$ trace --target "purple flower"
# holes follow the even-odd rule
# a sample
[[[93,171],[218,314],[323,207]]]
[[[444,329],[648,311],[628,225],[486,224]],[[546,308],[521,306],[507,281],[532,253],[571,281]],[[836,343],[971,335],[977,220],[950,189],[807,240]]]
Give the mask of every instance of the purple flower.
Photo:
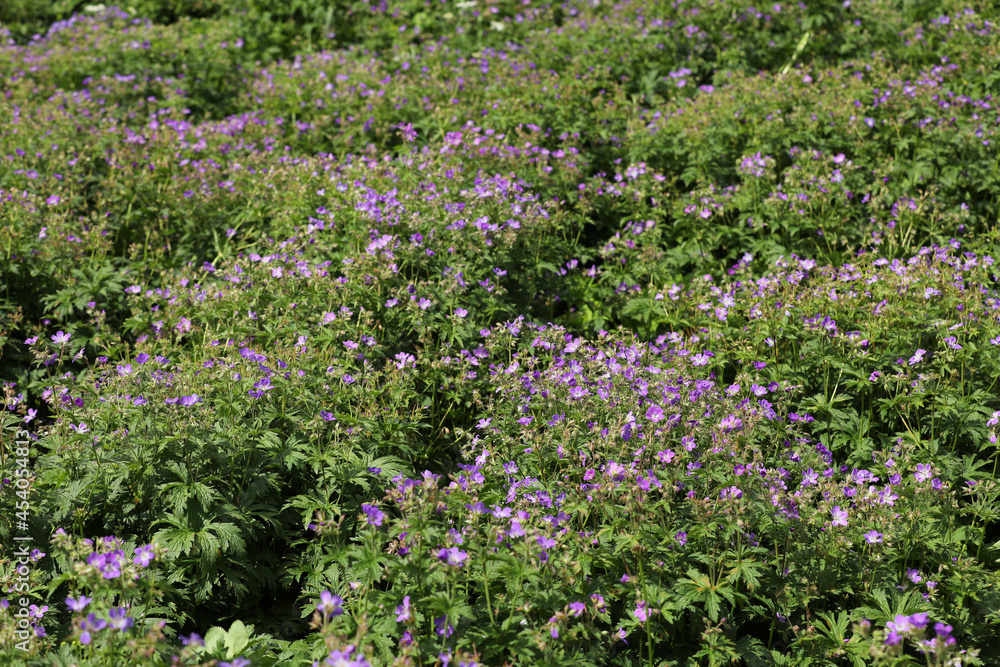
[[[650,614],[647,602],[643,601],[638,601],[636,609],[632,612],[634,616],[640,623],[645,622],[648,618]]]
[[[67,607],[74,612],[79,612],[84,610],[89,603],[93,601],[93,598],[89,598],[85,595],[81,595],[80,597],[75,599],[71,597],[67,597],[66,600]]]
[[[819,474],[815,472],[811,467],[804,472],[803,477],[802,486],[807,486],[819,484],[818,483]]]
[[[67,334],[60,330],[54,335],[50,337],[52,341],[58,345],[61,345],[69,342],[71,335]]]
[[[724,489],[720,492],[720,499],[738,499],[742,498],[743,494],[742,490],[735,486],[731,486]]]
[[[893,631],[903,634],[907,633],[916,628],[911,621],[911,617],[904,615],[896,615],[893,621],[886,622],[886,628]]]
[[[123,631],[133,626],[134,622],[132,618],[128,616],[128,613],[126,607],[112,608],[108,613],[109,617],[109,626],[122,632]]]
[[[333,594],[327,590],[323,590],[320,595],[321,602],[317,606],[317,610],[324,614],[324,616],[338,616],[342,614],[343,610],[342,606],[343,602],[342,598]]]
[[[932,468],[930,464],[917,464],[916,470],[913,474],[917,482],[920,483],[930,480],[932,476]]]
[[[864,538],[868,544],[874,544],[882,542],[883,534],[878,532],[874,530],[872,530],[864,534]]]
[[[737,430],[741,430],[743,425],[742,420],[734,415],[731,414],[721,420],[719,426],[723,431],[725,433],[730,433]]]
[[[181,635],[180,638],[183,646],[194,646],[196,647],[205,645],[203,639],[198,633],[192,632],[189,636]]]
[[[80,642],[85,645],[89,645],[92,640],[92,632],[97,632],[107,627],[107,622],[103,619],[97,618],[92,612],[81,623],[81,627]]]
[[[182,406],[190,406],[200,402],[200,397],[196,394],[188,396],[183,396],[178,399],[178,403]]]
[[[375,506],[370,504],[363,504],[362,509],[367,516],[368,524],[377,527],[382,525],[384,517],[384,513]]]
[[[912,357],[908,360],[908,365],[912,366],[919,362],[923,361],[923,357],[926,353],[926,350],[922,349],[917,349]]]
[[[443,548],[439,550],[437,557],[443,562],[456,567],[462,567],[464,563],[468,558],[467,552],[461,550],[456,547],[452,547],[448,548]]]
[[[697,366],[703,366],[708,364],[709,358],[709,353],[699,353],[691,356],[691,361],[692,365]]]
[[[133,563],[142,567],[148,567],[149,564],[155,557],[154,551],[151,545],[145,545],[134,549],[135,557]]]
[[[410,596],[405,596],[402,604],[396,607],[396,622],[404,622],[408,621],[412,618],[410,602]]]
[[[831,509],[832,519],[832,526],[847,526],[848,512],[844,510],[841,510],[840,506],[835,506]]]
[[[569,612],[568,612],[570,616],[578,617],[585,611],[586,607],[585,603],[579,602],[571,602],[568,606]]]
[[[542,549],[549,549],[553,548],[556,544],[555,540],[549,537],[541,536],[536,537],[536,541]]]
[[[451,636],[454,631],[454,627],[450,624],[446,624],[447,618],[445,615],[434,619],[434,623],[435,631],[438,635],[446,638]]]
[[[219,663],[219,667],[249,667],[253,664],[250,659],[240,656],[231,661],[223,661]],[[350,663],[343,663],[345,664],[356,665],[355,661]],[[339,664],[337,663],[329,663],[332,664]]]
[[[487,428],[491,422],[491,418],[484,418],[480,419],[476,427],[481,430]]]
[[[145,364],[149,359],[149,355],[145,353],[139,353],[133,360],[140,365]]]
[[[681,547],[685,546],[687,542],[687,532],[681,531],[675,534],[675,538]]]
[[[661,421],[664,417],[664,413],[662,409],[659,405],[653,404],[648,408],[646,414],[646,418],[653,422],[657,422]]]

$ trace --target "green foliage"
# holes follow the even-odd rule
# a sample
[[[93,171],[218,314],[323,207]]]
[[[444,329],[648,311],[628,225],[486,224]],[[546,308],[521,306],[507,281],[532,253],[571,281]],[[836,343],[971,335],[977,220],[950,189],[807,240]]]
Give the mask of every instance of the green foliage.
[[[137,0],[126,7],[16,0],[0,5],[0,339],[0,534],[7,545],[0,553],[0,662],[7,664],[543,664],[548,665],[997,664],[1000,340],[996,267],[1000,164],[996,159],[997,9],[989,3],[866,1],[757,5],[749,2],[378,2]]]

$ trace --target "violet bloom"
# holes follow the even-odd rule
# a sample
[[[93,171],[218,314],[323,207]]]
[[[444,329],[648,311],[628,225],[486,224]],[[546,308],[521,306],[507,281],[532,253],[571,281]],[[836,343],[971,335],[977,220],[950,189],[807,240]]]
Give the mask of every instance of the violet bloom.
[[[840,506],[835,506],[831,509],[832,519],[832,526],[847,526],[848,512],[840,508]]]
[[[917,482],[920,483],[930,480],[932,476],[932,468],[930,464],[917,464],[916,470],[913,474]]]
[[[455,628],[450,624],[446,624],[447,618],[445,615],[434,619],[435,632],[440,636],[447,638],[453,634]]]
[[[253,664],[249,659],[239,656],[231,662],[227,661],[223,661],[219,663],[219,667],[249,667]],[[359,663],[354,662],[346,663],[347,664],[354,665]],[[340,664],[338,663],[329,663],[332,664]]]
[[[82,595],[78,598],[67,597],[66,600],[67,607],[74,612],[79,612],[84,610],[89,603],[93,601],[93,598],[89,598],[85,595]]]
[[[653,422],[657,422],[661,421],[664,417],[664,413],[662,409],[659,405],[653,404],[648,409],[646,413],[646,418]]]
[[[185,407],[193,405],[201,401],[197,393],[189,396],[183,396],[178,399],[178,404]]]
[[[402,604],[396,607],[396,622],[405,622],[411,620],[412,617],[410,601],[410,596],[405,596]]]
[[[872,530],[864,534],[864,538],[868,544],[872,544],[881,543],[883,538],[883,534],[878,532],[874,530]]]
[[[150,562],[155,558],[154,551],[151,544],[135,548],[133,553],[137,554],[133,560],[133,564],[143,567],[148,567]]]
[[[720,492],[720,499],[733,499],[733,500],[742,498],[743,494],[742,490],[735,486],[731,486],[724,489]]]
[[[101,619],[90,613],[81,623],[81,627],[80,642],[85,645],[89,645],[92,641],[92,632],[97,632],[107,627],[107,621]]]
[[[687,533],[683,531],[679,531],[674,536],[681,547],[685,546],[687,542]]]
[[[468,558],[467,552],[460,550],[456,547],[449,548],[441,548],[436,556],[443,562],[456,567],[462,567],[464,563]]]
[[[367,515],[368,524],[377,527],[382,525],[384,517],[384,513],[375,506],[370,504],[363,504],[362,507],[363,512]]]
[[[637,620],[642,623],[649,619],[650,611],[648,608],[648,603],[644,601],[638,601],[636,609],[633,612],[633,614]]]
[[[127,609],[124,607],[110,609],[108,613],[109,617],[109,626],[117,630],[123,631],[133,626],[134,622],[132,618],[128,616]]]
[[[342,605],[343,601],[341,597],[333,594],[327,590],[323,590],[320,595],[321,602],[317,606],[317,610],[324,614],[324,616],[340,616],[343,612]]]
[[[50,337],[52,341],[58,345],[61,345],[69,342],[71,335],[64,332],[60,330],[54,335]]]

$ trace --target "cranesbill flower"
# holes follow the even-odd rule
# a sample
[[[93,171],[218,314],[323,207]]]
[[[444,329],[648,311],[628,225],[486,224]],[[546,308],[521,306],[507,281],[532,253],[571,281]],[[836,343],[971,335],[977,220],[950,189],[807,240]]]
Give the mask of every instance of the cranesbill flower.
[[[644,601],[638,601],[636,609],[633,611],[633,615],[640,623],[644,622],[648,619],[650,612],[648,609],[648,603]]]
[[[238,656],[232,661],[223,661],[219,663],[219,667],[249,667],[253,664],[250,660],[242,656]],[[352,665],[361,664],[356,662],[345,663],[345,664]],[[340,664],[338,663],[329,663],[332,664]]]
[[[71,610],[77,612],[83,611],[89,603],[93,601],[93,598],[89,598],[85,595],[82,595],[78,598],[67,597],[66,600],[67,607]]]
[[[334,616],[340,616],[343,612],[342,605],[343,601],[341,597],[333,594],[327,590],[323,590],[320,595],[321,602],[317,606],[317,610],[325,615]]]
[[[60,330],[54,335],[50,337],[52,341],[58,345],[61,345],[69,342],[71,335],[64,332]]]
[[[145,546],[138,547],[134,549],[135,557],[133,563],[142,567],[148,567],[149,564],[155,557],[154,551],[151,545],[143,545]]]
[[[468,558],[468,553],[455,547],[454,547],[440,549],[437,556],[442,562],[460,568]]]
[[[112,628],[123,631],[134,625],[134,620],[129,616],[126,607],[112,608],[108,613],[109,617],[109,624]]]
[[[446,638],[451,636],[454,631],[454,627],[446,622],[448,617],[442,616],[434,619],[434,623],[435,631],[438,635]]]
[[[410,596],[405,596],[402,604],[396,607],[396,622],[404,622],[408,621],[412,618],[410,600]]]
[[[81,623],[81,627],[80,642],[85,645],[89,645],[92,640],[92,632],[97,632],[107,627],[107,621],[101,619],[90,613]]]
[[[908,360],[908,365],[912,366],[919,362],[923,361],[923,357],[926,353],[926,350],[922,349],[917,349],[912,357]]]
[[[916,464],[916,470],[913,474],[917,482],[921,483],[931,479],[932,475],[932,466],[929,464]]]
[[[724,489],[720,492],[720,499],[738,499],[742,498],[743,494],[742,490],[735,486],[731,486]]]
[[[864,538],[868,544],[882,543],[883,534],[878,532],[874,530],[872,530],[864,534]]]
[[[362,509],[367,516],[368,524],[377,527],[382,525],[384,517],[384,513],[375,506],[370,504],[363,504]]]
[[[831,509],[832,519],[832,526],[847,526],[848,512],[840,508],[840,506],[835,506]]]

